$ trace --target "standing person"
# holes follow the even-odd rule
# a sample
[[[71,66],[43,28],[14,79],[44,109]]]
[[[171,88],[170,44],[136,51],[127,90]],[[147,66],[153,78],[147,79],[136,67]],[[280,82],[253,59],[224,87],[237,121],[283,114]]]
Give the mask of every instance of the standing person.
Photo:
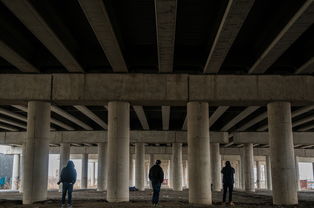
[[[226,161],[225,166],[221,171],[221,172],[223,175],[223,204],[227,203],[226,202],[226,199],[227,189],[229,189],[229,203],[230,205],[234,205],[234,203],[232,201],[232,195],[234,182],[234,178],[235,170],[231,165],[230,161]]]
[[[158,206],[159,200],[159,196],[161,185],[164,179],[164,173],[161,167],[160,168],[161,161],[159,160],[157,160],[154,166],[151,167],[149,173],[149,178],[152,183],[153,192],[152,201],[152,202],[154,206]]]
[[[68,161],[67,166],[62,169],[59,182],[56,184],[60,185],[58,184],[62,183],[62,206],[60,207],[65,207],[65,199],[67,192],[68,194],[68,207],[71,208],[72,208],[72,197],[73,185],[75,184],[77,176],[77,173],[74,167],[75,167],[73,161]]]

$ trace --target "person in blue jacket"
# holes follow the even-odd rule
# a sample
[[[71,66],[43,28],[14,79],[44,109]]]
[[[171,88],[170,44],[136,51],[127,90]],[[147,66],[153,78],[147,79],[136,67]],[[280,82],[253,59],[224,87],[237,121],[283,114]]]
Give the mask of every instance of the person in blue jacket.
[[[60,207],[65,207],[65,200],[67,192],[68,194],[68,207],[72,208],[72,195],[73,187],[76,181],[77,175],[73,161],[68,161],[67,166],[63,168],[60,175],[60,179],[58,183],[57,182],[58,186],[61,182],[62,184],[62,206]]]

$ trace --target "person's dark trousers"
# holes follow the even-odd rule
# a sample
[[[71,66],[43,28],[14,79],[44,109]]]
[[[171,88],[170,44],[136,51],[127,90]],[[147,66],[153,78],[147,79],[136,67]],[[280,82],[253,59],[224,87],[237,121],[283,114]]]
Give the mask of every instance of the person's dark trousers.
[[[62,204],[66,204],[65,203],[66,194],[68,193],[68,204],[71,205],[72,205],[72,198],[73,184],[71,183],[63,182],[62,189]]]
[[[159,196],[161,185],[161,183],[159,182],[152,182],[153,194],[152,199],[152,203],[154,204],[158,204],[159,200]]]
[[[233,188],[233,184],[224,184],[223,187],[223,202],[226,202],[226,198],[227,190],[229,190],[229,203],[232,202],[232,196]]]

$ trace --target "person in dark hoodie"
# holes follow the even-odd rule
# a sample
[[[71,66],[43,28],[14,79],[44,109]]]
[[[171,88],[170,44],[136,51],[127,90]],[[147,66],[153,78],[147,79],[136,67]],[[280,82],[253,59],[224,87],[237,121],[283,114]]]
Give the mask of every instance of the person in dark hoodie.
[[[65,201],[66,195],[68,192],[68,207],[72,208],[72,197],[73,185],[75,184],[77,176],[77,173],[74,167],[75,167],[73,161],[68,161],[67,166],[62,169],[59,182],[56,184],[60,185],[58,184],[62,183],[62,206],[60,207],[65,207]]]
[[[158,206],[159,200],[159,196],[161,185],[164,179],[164,173],[161,167],[160,168],[161,161],[159,160],[157,160],[154,166],[151,167],[149,173],[149,178],[152,184],[153,191],[152,202],[154,206]]]
[[[223,201],[224,205],[226,203],[226,199],[227,189],[229,189],[229,203],[230,205],[234,205],[234,203],[232,201],[232,195],[234,182],[234,178],[235,170],[231,165],[230,161],[226,161],[225,166],[221,171],[221,172],[223,175]]]

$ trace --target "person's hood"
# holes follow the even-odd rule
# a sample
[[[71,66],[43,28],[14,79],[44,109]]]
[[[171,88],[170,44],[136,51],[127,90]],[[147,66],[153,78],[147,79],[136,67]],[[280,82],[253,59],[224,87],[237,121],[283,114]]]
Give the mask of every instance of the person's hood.
[[[70,160],[70,162],[69,160],[66,167],[69,168],[74,168],[75,166],[73,162],[73,161]]]

